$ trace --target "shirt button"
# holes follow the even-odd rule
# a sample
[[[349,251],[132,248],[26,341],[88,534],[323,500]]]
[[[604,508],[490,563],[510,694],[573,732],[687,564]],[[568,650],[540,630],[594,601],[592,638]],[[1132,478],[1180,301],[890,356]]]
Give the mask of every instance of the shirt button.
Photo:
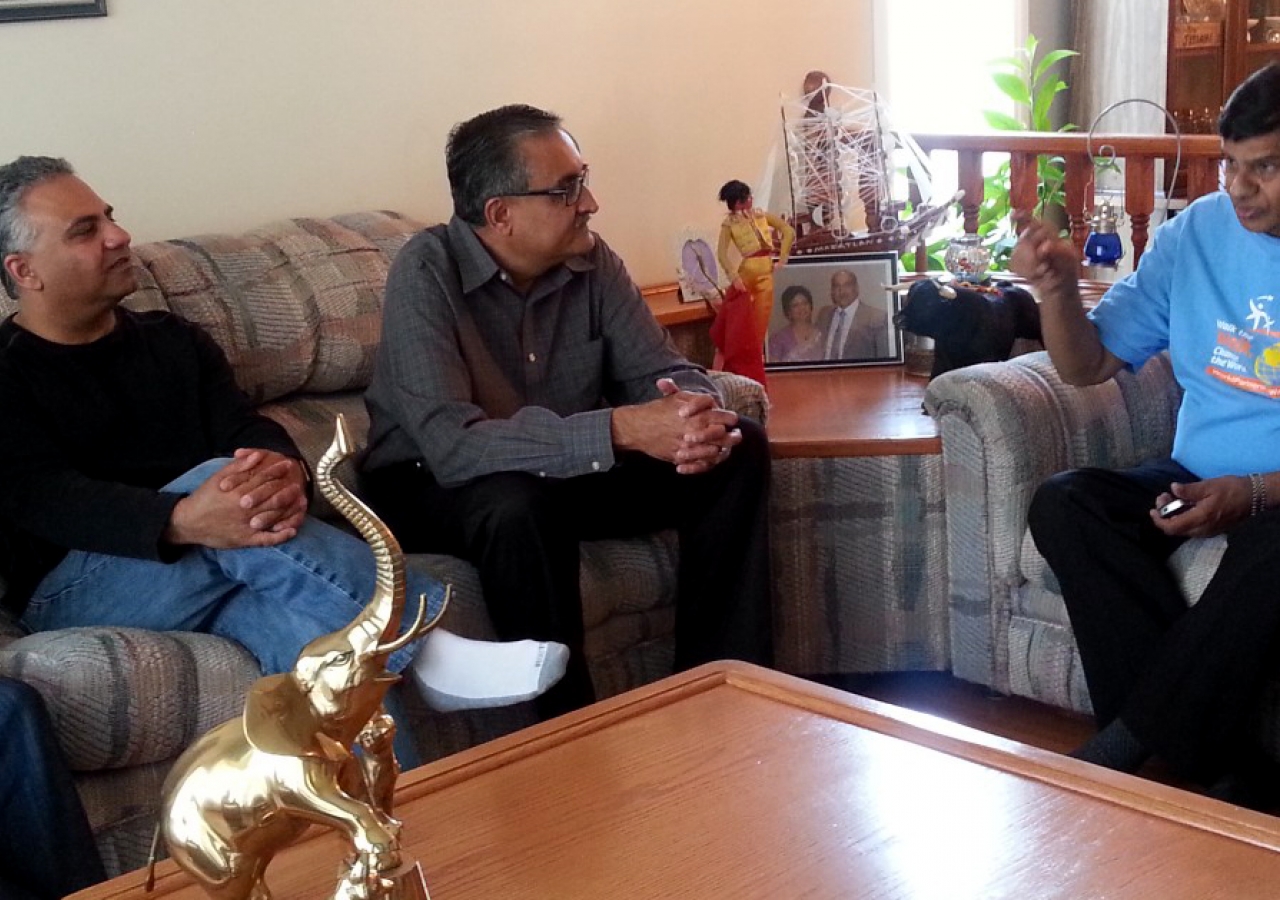
[[[595,471],[599,471],[601,467],[600,463],[597,461],[593,461],[591,465],[594,472]]]
[[[532,363],[537,361],[537,357],[535,353],[528,353],[528,361]]]

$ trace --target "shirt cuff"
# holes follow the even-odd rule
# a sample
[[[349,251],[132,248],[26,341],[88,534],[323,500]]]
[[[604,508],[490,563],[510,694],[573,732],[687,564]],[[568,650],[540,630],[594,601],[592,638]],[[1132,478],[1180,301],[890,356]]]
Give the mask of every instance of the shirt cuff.
[[[578,461],[580,473],[585,474],[610,470],[616,462],[612,440],[612,408],[606,408],[581,414],[575,417],[580,427],[576,429],[573,435],[572,457]]]

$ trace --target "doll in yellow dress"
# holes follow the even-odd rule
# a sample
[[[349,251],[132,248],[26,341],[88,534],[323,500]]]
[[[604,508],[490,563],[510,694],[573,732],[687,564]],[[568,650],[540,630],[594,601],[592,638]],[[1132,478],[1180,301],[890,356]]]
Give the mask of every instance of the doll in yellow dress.
[[[779,217],[754,207],[751,187],[740,181],[733,179],[720,188],[719,199],[725,203],[729,211],[721,226],[717,252],[717,257],[723,271],[734,276],[734,281],[751,296],[758,339],[762,343],[766,334],[773,308],[773,232],[780,234],[779,265],[786,265],[795,235],[794,229]],[[740,261],[735,263],[729,253],[730,246],[736,248]]]

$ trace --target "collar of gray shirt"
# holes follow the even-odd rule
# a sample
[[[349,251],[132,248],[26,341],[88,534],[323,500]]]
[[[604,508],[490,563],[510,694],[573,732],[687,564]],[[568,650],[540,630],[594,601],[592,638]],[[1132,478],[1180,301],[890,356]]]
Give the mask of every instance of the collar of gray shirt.
[[[450,220],[447,227],[448,237],[453,259],[457,266],[461,289],[464,295],[469,295],[495,279],[504,280],[502,270],[477,235],[474,227],[455,215]],[[562,287],[570,278],[574,272],[585,272],[596,268],[586,257],[572,257],[561,265],[552,268],[539,277],[526,297],[531,302]]]

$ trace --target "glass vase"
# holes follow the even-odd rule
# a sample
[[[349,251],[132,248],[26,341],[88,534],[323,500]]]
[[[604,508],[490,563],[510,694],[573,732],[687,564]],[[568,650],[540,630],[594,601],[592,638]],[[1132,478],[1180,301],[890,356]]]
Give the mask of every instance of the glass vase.
[[[952,239],[944,256],[944,264],[948,272],[958,280],[974,283],[981,283],[986,278],[991,256],[990,249],[983,245],[981,236],[974,234],[965,234]]]

